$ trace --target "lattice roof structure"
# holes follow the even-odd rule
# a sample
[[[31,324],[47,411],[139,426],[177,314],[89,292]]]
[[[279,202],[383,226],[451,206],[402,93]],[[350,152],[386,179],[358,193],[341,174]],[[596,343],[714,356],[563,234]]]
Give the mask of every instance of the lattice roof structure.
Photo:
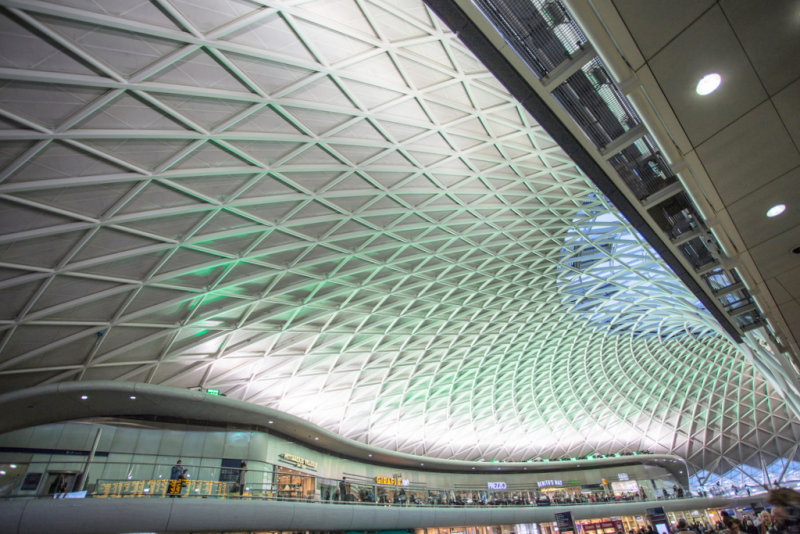
[[[107,379],[141,381],[183,388],[219,387],[227,396],[282,409],[350,438],[394,450],[448,458],[520,460],[646,449],[683,455],[698,473],[781,462],[796,455],[800,425],[785,403],[685,286],[537,123],[419,0],[292,1],[268,3],[235,0],[3,1],[0,56],[0,226],[1,320],[0,391],[62,381]]]

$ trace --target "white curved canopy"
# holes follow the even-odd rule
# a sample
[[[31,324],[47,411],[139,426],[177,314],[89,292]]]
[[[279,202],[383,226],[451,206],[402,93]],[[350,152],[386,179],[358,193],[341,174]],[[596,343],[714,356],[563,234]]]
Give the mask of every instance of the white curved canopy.
[[[248,2],[239,0],[5,1],[0,22],[0,191],[1,391],[60,381],[107,379],[139,381],[185,388],[216,387],[229,396],[284,410],[350,438],[393,450],[448,458],[520,460],[646,449],[685,456],[696,471],[725,473],[739,464],[761,467],[796,455],[800,427],[786,406],[695,298],[532,118],[441,23],[417,0]]]

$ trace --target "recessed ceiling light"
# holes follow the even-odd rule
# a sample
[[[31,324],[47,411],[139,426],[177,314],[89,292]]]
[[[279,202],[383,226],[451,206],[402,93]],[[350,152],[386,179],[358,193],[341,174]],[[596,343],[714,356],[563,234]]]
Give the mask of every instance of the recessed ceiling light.
[[[131,401],[132,400],[136,400],[136,396],[133,396],[133,395],[129,397]]]
[[[88,396],[87,395],[83,395],[79,398],[81,398],[81,400],[87,400],[88,398]]]
[[[273,424],[273,422],[274,421],[270,420],[269,419],[268,424]]]
[[[766,213],[767,217],[773,218],[783,213],[786,209],[785,204],[778,204],[771,207]]]
[[[368,457],[372,458],[373,455],[371,454],[369,454]]]
[[[313,439],[318,441],[319,439],[320,438],[316,437]]]
[[[713,92],[718,88],[721,83],[721,76],[716,73],[711,73],[704,76],[697,84],[696,89],[697,94],[704,96],[709,94]]]

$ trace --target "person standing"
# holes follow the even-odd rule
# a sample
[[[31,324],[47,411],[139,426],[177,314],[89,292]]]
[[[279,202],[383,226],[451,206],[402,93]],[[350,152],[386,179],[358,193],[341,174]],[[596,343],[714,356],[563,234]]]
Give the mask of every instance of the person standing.
[[[690,530],[687,522],[685,518],[681,517],[678,521],[677,526],[678,534],[695,534],[694,531]]]
[[[246,475],[247,471],[247,466],[246,462],[242,459],[240,466],[238,476],[238,485],[239,495],[242,496],[245,490]]]
[[[343,503],[346,499],[347,488],[346,477],[343,477],[341,481],[339,483],[339,500]]]
[[[168,490],[170,497],[179,497],[185,480],[187,470],[182,465],[182,460],[179,459],[176,463],[176,465],[172,467],[170,477],[169,486]]]

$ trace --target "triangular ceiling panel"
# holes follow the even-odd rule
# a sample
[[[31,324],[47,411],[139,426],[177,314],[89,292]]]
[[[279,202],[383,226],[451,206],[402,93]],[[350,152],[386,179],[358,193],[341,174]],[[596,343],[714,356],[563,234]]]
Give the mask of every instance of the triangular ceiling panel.
[[[147,79],[151,82],[158,82],[164,84],[173,84],[181,86],[195,87],[201,85],[206,88],[215,89],[237,93],[252,93],[230,70],[220,64],[219,60],[202,50],[198,50],[184,57]]]
[[[255,10],[259,7],[258,3],[245,0],[227,0],[223,2],[212,0],[168,0],[172,5],[180,11],[194,27],[202,33],[206,33],[215,28],[219,27]]]
[[[3,109],[39,125],[50,128],[60,125],[64,120],[82,109],[105,92],[102,88],[65,86],[59,85],[43,85],[25,82],[8,81],[0,85],[0,105]]]

